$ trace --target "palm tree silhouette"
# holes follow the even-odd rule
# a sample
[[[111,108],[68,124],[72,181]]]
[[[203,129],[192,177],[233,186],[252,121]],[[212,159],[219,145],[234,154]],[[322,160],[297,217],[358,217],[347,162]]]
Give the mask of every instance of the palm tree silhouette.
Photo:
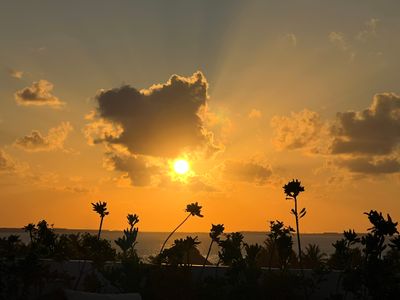
[[[294,200],[295,205],[294,209],[291,210],[291,213],[294,214],[296,222],[296,229],[298,248],[298,254],[299,258],[300,268],[303,269],[302,264],[302,254],[300,238],[299,225],[299,219],[305,216],[306,212],[306,208],[302,208],[300,212],[298,212],[297,203],[297,196],[298,196],[300,192],[304,192],[304,188],[305,187],[301,186],[301,182],[298,180],[293,179],[293,180],[283,186],[284,192],[286,195],[286,199],[289,200],[291,199]]]
[[[108,203],[99,201],[96,203],[91,203],[93,207],[93,211],[94,211],[100,215],[100,224],[98,234],[98,241],[100,238],[100,236],[102,228],[103,220],[106,215],[109,215],[109,213],[107,210],[107,204]]]
[[[189,213],[188,214],[186,218],[170,233],[164,242],[160,250],[160,255],[164,249],[167,242],[174,233],[188,220],[190,216],[194,216],[203,217],[202,213],[201,215],[201,210],[202,206],[198,205],[198,202],[188,204],[185,211]]]
[[[33,233],[35,230],[36,229],[35,224],[31,223],[29,223],[29,224],[23,227],[24,231],[29,233],[31,245],[33,242]]]
[[[208,260],[212,247],[213,243],[216,242],[218,243],[220,240],[220,235],[223,233],[224,229],[225,229],[223,224],[219,224],[215,225],[213,223],[209,234],[211,240],[207,254],[204,261],[203,266],[201,273],[201,278],[205,267],[205,266]]]

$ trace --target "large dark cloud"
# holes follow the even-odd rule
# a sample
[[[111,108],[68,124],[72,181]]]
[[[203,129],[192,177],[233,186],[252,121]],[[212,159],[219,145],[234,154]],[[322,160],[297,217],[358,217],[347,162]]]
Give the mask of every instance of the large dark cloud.
[[[95,142],[104,141],[110,144],[120,144],[126,147],[133,154],[163,157],[174,157],[187,150],[203,149],[209,151],[216,151],[217,147],[213,144],[213,135],[205,128],[202,116],[207,104],[207,81],[201,72],[197,72],[188,78],[173,75],[166,84],[155,85],[147,90],[139,90],[130,86],[124,86],[100,92],[96,97],[98,105],[97,112],[97,120],[104,120],[122,128],[122,133],[115,135],[100,135],[103,139],[93,138]]]
[[[361,157],[359,158],[345,159],[341,159],[337,161],[338,165],[346,168],[352,172],[356,173],[376,175],[381,174],[388,174],[400,172],[400,162],[395,158],[385,158],[381,160],[374,161],[369,158],[365,157]]]
[[[257,162],[249,161],[239,161],[227,160],[224,165],[224,177],[229,180],[234,181],[246,182],[260,184],[265,184],[268,180],[272,174],[272,171],[270,167],[264,165]]]
[[[346,112],[337,114],[337,121],[332,130],[334,138],[332,145],[332,154],[357,154],[380,155],[386,155],[391,153],[399,145],[400,139],[400,97],[392,93],[376,94],[370,107],[359,112]]]
[[[133,186],[148,186],[153,185],[158,176],[160,172],[159,167],[150,163],[146,157],[130,155],[120,155],[109,153],[107,156],[106,163],[107,167],[117,171],[125,173],[129,178]]]
[[[63,106],[65,103],[58,98],[52,94],[53,87],[54,87],[52,83],[46,80],[40,80],[37,82],[33,82],[32,85],[21,90],[16,92],[14,96],[16,101],[19,105],[28,106],[49,106],[57,108]]]

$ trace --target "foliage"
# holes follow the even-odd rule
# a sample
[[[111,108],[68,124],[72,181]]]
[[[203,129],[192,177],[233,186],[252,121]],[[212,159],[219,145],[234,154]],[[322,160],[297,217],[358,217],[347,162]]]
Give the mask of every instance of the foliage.
[[[127,217],[128,224],[130,227],[124,230],[123,233],[124,235],[116,240],[115,241],[116,245],[121,249],[122,253],[122,254],[119,255],[122,260],[127,260],[132,259],[137,260],[139,259],[136,252],[135,248],[138,231],[138,227],[134,227],[139,221],[139,217],[135,214],[128,214]]]
[[[198,202],[196,202],[187,205],[186,212],[188,212],[193,216],[203,217],[202,213],[201,215],[201,210],[202,206],[198,205]]]
[[[219,259],[223,265],[232,266],[234,263],[243,259],[242,252],[243,242],[243,238],[244,238],[242,234],[238,232],[233,233],[224,235],[226,236],[225,240],[218,241],[218,245],[219,245],[221,249],[218,253]]]
[[[368,228],[368,233],[360,238],[358,238],[355,232],[351,230],[344,232],[344,238],[332,245],[335,247],[335,252],[330,259],[330,264],[343,269],[342,284],[345,291],[351,293],[360,298],[385,299],[392,299],[396,298],[400,291],[400,280],[399,276],[400,272],[398,245],[398,238],[397,223],[393,222],[389,214],[386,220],[380,212],[372,210],[365,213],[373,227]],[[389,245],[391,249],[384,257],[384,252],[387,247],[387,238],[391,236]],[[361,251],[357,248],[351,247],[359,243],[363,247]]]
[[[197,240],[197,236],[193,238],[188,236],[184,239],[176,239],[173,245],[169,248],[164,250],[161,254],[159,259],[163,262],[173,266],[182,265],[188,266],[192,264],[192,259],[196,257],[194,256],[199,253],[197,249],[197,245],[201,243]]]
[[[270,221],[270,231],[267,236],[267,240],[265,242],[265,247],[261,251],[258,262],[262,266],[276,267],[282,269],[287,269],[290,265],[294,265],[296,260],[296,256],[292,249],[293,243],[292,233],[295,231],[289,226],[285,226],[283,222],[276,220],[278,221]]]

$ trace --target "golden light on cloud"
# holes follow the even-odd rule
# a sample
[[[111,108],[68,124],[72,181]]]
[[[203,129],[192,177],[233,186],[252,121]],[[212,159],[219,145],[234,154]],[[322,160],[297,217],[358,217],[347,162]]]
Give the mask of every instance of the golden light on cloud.
[[[173,165],[173,168],[176,173],[182,175],[186,174],[190,169],[189,163],[185,160],[183,159],[179,159],[175,161]]]

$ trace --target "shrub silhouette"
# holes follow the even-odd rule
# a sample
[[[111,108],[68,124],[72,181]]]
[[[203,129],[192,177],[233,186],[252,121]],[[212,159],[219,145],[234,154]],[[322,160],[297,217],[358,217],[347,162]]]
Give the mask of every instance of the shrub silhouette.
[[[138,227],[134,227],[139,221],[139,217],[135,214],[128,214],[127,217],[128,224],[130,227],[124,230],[122,238],[118,238],[115,242],[117,246],[121,249],[122,253],[120,257],[124,260],[131,259],[138,259],[138,257],[135,248],[138,231]]]
[[[317,244],[308,244],[305,249],[305,253],[304,251],[302,255],[303,261],[303,265],[305,268],[314,269],[322,267],[325,264],[327,256],[326,253],[322,252]]]
[[[181,265],[190,266],[194,261],[199,263],[198,259],[201,257],[200,253],[198,252],[197,245],[200,244],[197,236],[193,238],[188,236],[184,239],[176,239],[171,247],[167,249],[164,249],[160,256],[160,260],[170,265],[175,265],[173,266]],[[203,262],[203,260],[200,261]]]
[[[219,240],[218,243],[221,249],[218,253],[219,259],[222,263],[222,264],[227,266],[231,266],[235,263],[243,259],[242,253],[243,241],[244,236],[239,232],[235,232],[230,234],[226,234],[226,240]]]

